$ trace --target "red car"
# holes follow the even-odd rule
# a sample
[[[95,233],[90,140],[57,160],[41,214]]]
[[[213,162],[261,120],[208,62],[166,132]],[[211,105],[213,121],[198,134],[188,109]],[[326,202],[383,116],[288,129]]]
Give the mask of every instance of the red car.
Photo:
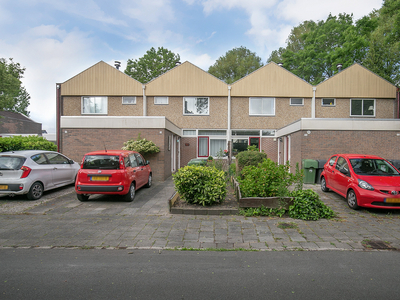
[[[321,190],[324,192],[331,190],[346,198],[349,207],[353,209],[358,209],[359,207],[400,209],[400,173],[395,167],[386,160],[378,156],[351,154],[336,154],[331,157],[324,166],[324,170],[321,174]]]
[[[105,150],[87,153],[83,158],[80,169],[78,172],[75,184],[75,190],[77,194],[77,198],[81,201],[87,201],[91,194],[121,195],[125,201],[132,202],[135,196],[135,191],[143,186],[150,187],[152,183],[152,172],[148,161],[145,161],[141,154],[135,151],[121,150]]]

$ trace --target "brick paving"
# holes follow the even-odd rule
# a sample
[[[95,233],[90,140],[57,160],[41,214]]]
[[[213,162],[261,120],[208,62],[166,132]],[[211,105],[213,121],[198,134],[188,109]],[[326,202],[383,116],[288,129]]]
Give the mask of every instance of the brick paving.
[[[320,194],[322,200],[337,213],[337,217],[331,220],[305,221],[287,218],[269,217],[246,217],[238,215],[204,215],[170,214],[167,200],[172,196],[174,189],[171,179],[156,183],[149,189],[142,189],[138,191],[134,202],[129,203],[120,201],[117,197],[94,196],[89,202],[78,202],[72,187],[46,194],[43,200],[29,202],[21,198],[0,198],[0,248],[17,247],[28,247],[49,248],[53,247],[84,248],[91,247],[109,249],[121,248],[136,249],[178,249],[182,248],[211,249],[240,249],[270,251],[299,250],[311,251],[324,250],[375,250],[364,246],[365,241],[382,241],[394,249],[400,249],[400,212],[385,210],[366,210],[354,211],[349,209],[344,199],[333,193],[322,193],[318,185],[305,185],[305,188],[312,188]],[[282,222],[294,224],[295,228],[282,229],[277,226]]]

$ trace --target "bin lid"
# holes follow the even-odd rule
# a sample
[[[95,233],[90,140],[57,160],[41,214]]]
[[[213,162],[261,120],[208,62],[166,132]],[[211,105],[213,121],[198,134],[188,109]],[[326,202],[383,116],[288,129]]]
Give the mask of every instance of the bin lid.
[[[302,164],[304,169],[305,168],[318,168],[318,162],[317,160],[309,159],[303,159]]]
[[[318,168],[323,168],[325,164],[328,160],[324,159],[320,160],[322,159],[316,161],[318,161]]]

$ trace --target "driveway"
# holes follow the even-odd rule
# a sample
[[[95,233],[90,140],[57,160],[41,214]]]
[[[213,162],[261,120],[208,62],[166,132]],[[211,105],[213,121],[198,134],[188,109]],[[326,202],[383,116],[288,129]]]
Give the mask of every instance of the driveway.
[[[371,250],[381,248],[400,249],[400,211],[368,210],[354,211],[349,209],[344,199],[333,193],[322,193],[318,185],[305,185],[305,188],[312,188],[320,194],[323,201],[338,213],[338,217],[331,220],[307,221],[273,217],[246,217],[235,215],[224,216],[174,215],[169,213],[167,201],[175,191],[171,178],[164,182],[157,182],[149,189],[143,188],[137,191],[135,200],[131,203],[121,201],[118,197],[96,196],[86,203],[77,200],[72,185],[52,192],[47,192],[43,198],[37,201],[28,201],[23,198],[0,198],[0,247],[28,247],[47,248],[51,247],[106,248],[158,249],[171,248],[201,248],[275,250]],[[282,223],[291,224],[293,228],[283,228]]]

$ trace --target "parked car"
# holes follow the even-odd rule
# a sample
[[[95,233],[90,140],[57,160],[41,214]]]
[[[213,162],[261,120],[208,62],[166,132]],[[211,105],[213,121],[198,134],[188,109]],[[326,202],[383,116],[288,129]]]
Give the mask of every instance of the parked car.
[[[74,183],[78,171],[80,167],[78,163],[57,152],[37,150],[26,150],[22,151],[18,151],[4,152],[0,153],[0,195],[8,195],[12,196],[25,194],[29,200],[36,200],[42,197],[44,191],[50,190],[59,187]]]
[[[125,150],[106,150],[91,152],[84,155],[77,177],[75,188],[77,194],[77,198],[81,201],[87,201],[90,195],[95,194],[121,195],[125,201],[132,202],[135,197],[136,190],[144,186],[149,187],[152,185],[152,171],[149,164],[149,161],[145,161],[142,155],[138,152]]]
[[[346,198],[349,207],[353,209],[358,209],[359,207],[400,209],[400,173],[393,165],[386,160],[378,156],[351,154],[334,154],[324,166],[324,169],[321,174],[321,190],[325,192],[331,190]]]

